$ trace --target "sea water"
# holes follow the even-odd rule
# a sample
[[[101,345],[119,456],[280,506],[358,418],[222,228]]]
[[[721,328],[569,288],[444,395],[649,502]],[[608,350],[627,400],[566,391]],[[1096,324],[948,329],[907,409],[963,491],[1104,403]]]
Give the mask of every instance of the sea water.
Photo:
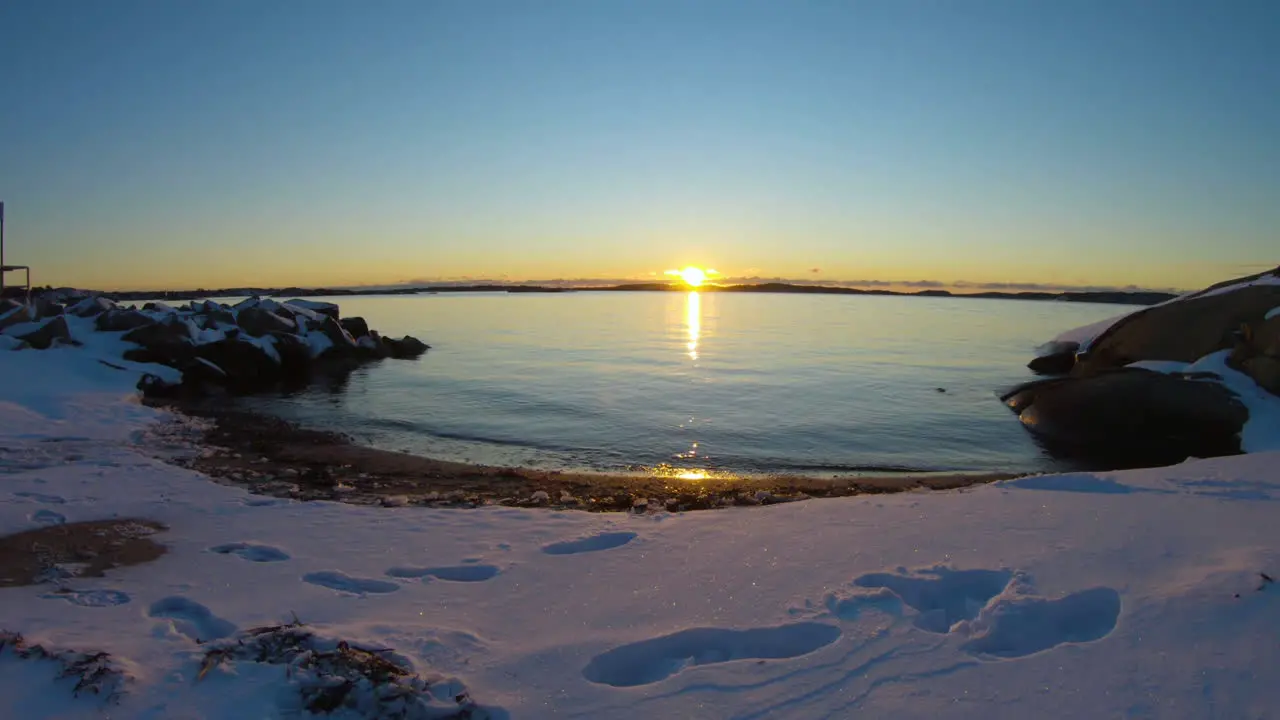
[[[363,367],[341,383],[319,386],[293,395],[255,398],[252,406],[311,426],[344,431],[365,444],[439,458],[485,464],[607,471],[659,471],[696,477],[703,473],[786,473],[820,475],[892,471],[1025,471],[1069,469],[1070,465],[1047,455],[998,398],[999,391],[1032,378],[1025,365],[1038,345],[1064,330],[1133,309],[1121,306],[1062,302],[902,296],[699,292],[458,293],[334,298],[345,316],[361,316],[386,335],[412,334],[433,346],[419,361],[388,360]]]

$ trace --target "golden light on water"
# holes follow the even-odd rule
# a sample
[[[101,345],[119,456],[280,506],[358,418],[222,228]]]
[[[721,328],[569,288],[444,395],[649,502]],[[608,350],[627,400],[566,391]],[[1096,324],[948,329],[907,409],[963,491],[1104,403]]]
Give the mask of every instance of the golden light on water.
[[[690,481],[696,481],[706,479],[708,476],[708,472],[701,470],[693,470],[680,473],[674,476],[678,479]]]
[[[692,291],[688,294],[686,306],[686,322],[688,337],[687,347],[689,359],[698,360],[698,344],[701,333],[701,299],[698,292]]]
[[[705,269],[693,266],[687,266],[682,269],[665,271],[665,275],[680,277],[689,287],[694,288],[700,287],[712,276],[718,274],[714,269]]]

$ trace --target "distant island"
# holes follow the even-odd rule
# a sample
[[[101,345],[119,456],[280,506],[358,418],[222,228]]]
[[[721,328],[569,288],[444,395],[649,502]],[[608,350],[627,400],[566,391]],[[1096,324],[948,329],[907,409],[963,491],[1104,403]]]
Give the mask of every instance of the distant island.
[[[692,288],[678,283],[652,282],[593,287],[569,288],[550,286],[507,284],[448,285],[384,288],[315,288],[285,287],[279,288],[245,287],[172,291],[157,290],[147,291],[103,292],[102,295],[118,301],[151,299],[186,300],[216,297],[272,296],[283,297],[321,297],[375,295],[408,295],[438,293],[499,292],[516,293],[615,292],[689,292]],[[1135,305],[1153,305],[1173,299],[1176,295],[1164,292],[1144,291],[1082,291],[1048,292],[1043,291],[955,293],[936,289],[907,292],[882,289],[865,289],[831,286],[770,282],[757,284],[705,285],[695,289],[702,292],[780,293],[900,296],[1003,299],[1100,303]]]

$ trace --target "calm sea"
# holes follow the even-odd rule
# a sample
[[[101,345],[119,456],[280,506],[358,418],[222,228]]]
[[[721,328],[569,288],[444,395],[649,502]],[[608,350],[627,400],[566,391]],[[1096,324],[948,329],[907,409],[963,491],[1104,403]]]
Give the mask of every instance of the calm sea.
[[[343,316],[359,315],[385,334],[412,334],[434,346],[419,362],[387,361],[359,369],[342,388],[315,388],[300,394],[252,400],[255,407],[317,427],[343,430],[369,445],[445,459],[490,464],[617,471],[653,469],[696,476],[702,472],[833,474],[884,471],[1061,470],[1067,466],[1046,456],[999,400],[996,392],[1031,377],[1025,366],[1036,346],[1061,331],[1123,312],[1125,307],[1076,303],[876,296],[698,293],[579,292],[560,294],[454,294],[339,298]]]

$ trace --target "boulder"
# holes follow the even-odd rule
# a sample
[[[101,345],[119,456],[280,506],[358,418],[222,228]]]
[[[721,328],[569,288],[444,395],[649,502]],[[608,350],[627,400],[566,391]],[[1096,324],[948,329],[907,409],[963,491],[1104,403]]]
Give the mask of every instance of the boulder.
[[[34,318],[30,308],[25,305],[19,304],[18,307],[9,310],[0,316],[0,331],[15,325],[31,322]]]
[[[1139,311],[1119,321],[1093,341],[1087,352],[1078,357],[1071,374],[1082,376],[1144,360],[1165,360],[1193,362],[1216,351],[1232,348],[1238,342],[1241,328],[1262,325],[1267,312],[1280,304],[1280,284],[1258,284],[1211,294],[1201,294]]]
[[[65,311],[65,307],[61,304],[49,298],[41,297],[35,301],[35,311],[36,317],[40,319],[54,317],[63,315]]]
[[[288,378],[304,377],[308,374],[311,364],[312,358],[310,345],[302,338],[295,334],[289,333],[277,333],[273,334],[275,341],[275,349],[280,358],[282,373]]]
[[[398,340],[391,338],[383,338],[382,343],[387,349],[389,356],[396,359],[413,359],[419,357],[431,347],[415,338],[407,335],[403,338]]]
[[[190,345],[193,341],[191,327],[184,321],[174,317],[166,320],[134,328],[124,335],[122,339],[142,346],[146,348],[153,348],[177,345]]]
[[[290,333],[296,330],[296,325],[293,320],[284,318],[271,311],[256,307],[251,307],[240,311],[237,318],[239,327],[246,333],[255,337],[261,337],[276,333]]]
[[[135,310],[111,310],[98,315],[95,321],[95,328],[100,331],[126,331],[149,325],[155,324],[157,321]]]
[[[1020,421],[1053,453],[1109,467],[1138,467],[1177,463],[1190,456],[1205,457],[1239,453],[1239,432],[1249,414],[1233,393],[1219,384],[1137,369],[1105,371],[1083,377],[1069,377],[1031,383],[1006,394],[1005,402],[1018,413]]]
[[[233,326],[237,325],[237,320],[235,315],[227,309],[215,309],[206,311],[197,316],[203,318],[202,327],[206,329],[212,329],[218,327],[219,324]]]
[[[199,346],[196,350],[196,357],[211,363],[225,373],[224,381],[229,388],[238,392],[251,392],[268,388],[280,381],[282,374],[282,364],[272,357],[257,344],[235,339],[227,339]]]
[[[28,332],[13,335],[18,339],[26,342],[34,349],[46,349],[50,347],[56,342],[73,342],[65,317],[58,316],[46,322],[38,328]]]
[[[365,320],[361,317],[348,317],[340,320],[340,325],[354,338],[362,338],[370,334],[369,326]]]
[[[1069,373],[1075,364],[1079,344],[1075,342],[1055,342],[1048,343],[1040,348],[1040,354],[1027,365],[1036,374],[1047,375],[1057,375]]]
[[[177,309],[172,306],[162,302],[149,302],[144,304],[142,310],[147,312],[168,313],[176,313]]]
[[[68,312],[79,317],[93,317],[109,310],[113,310],[118,309],[118,305],[114,302],[107,298],[99,296],[91,296],[85,298],[69,308]]]
[[[335,304],[326,302],[297,299],[287,300],[285,304],[305,309],[324,316],[330,317],[337,321],[340,317],[339,306]]]
[[[0,298],[0,317],[1,317],[18,308],[23,307],[23,303],[19,301],[7,298]]]
[[[325,354],[349,354],[357,349],[356,341],[347,330],[342,327],[338,321],[331,316],[326,315],[318,330],[331,340],[332,346]]]

